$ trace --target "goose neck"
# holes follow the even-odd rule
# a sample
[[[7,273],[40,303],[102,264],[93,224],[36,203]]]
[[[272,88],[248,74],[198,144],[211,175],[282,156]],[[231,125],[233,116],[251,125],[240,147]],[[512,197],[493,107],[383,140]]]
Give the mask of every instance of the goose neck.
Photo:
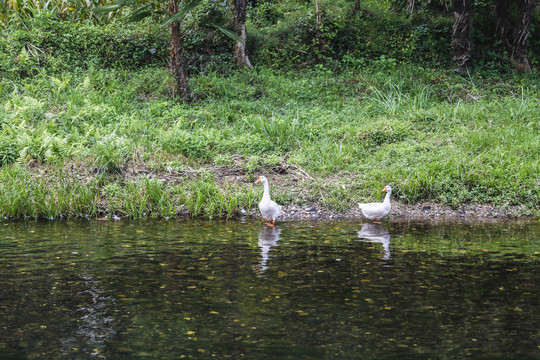
[[[385,196],[384,201],[384,203],[390,203],[391,191],[388,191]]]
[[[264,191],[263,196],[263,200],[271,199],[270,198],[269,189],[269,185],[267,181],[263,182]]]

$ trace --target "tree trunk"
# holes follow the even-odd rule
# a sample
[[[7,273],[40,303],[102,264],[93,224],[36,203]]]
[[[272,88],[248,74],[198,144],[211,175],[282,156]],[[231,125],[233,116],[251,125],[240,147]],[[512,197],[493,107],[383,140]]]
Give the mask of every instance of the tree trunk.
[[[496,28],[497,36],[504,46],[510,47],[509,36],[509,32],[511,28],[509,17],[509,11],[510,5],[508,0],[496,0],[495,7],[495,11],[497,22]]]
[[[252,66],[248,57],[246,47],[247,40],[246,21],[246,0],[231,0],[231,8],[233,12],[234,18],[233,30],[239,37],[243,39],[243,42],[236,42],[234,50],[234,54],[238,66],[252,68]]]
[[[527,41],[530,33],[531,17],[535,7],[535,0],[518,0],[518,12],[514,28],[512,49],[511,54],[511,59],[515,66],[516,71],[523,72],[532,72],[527,57]]]
[[[355,3],[354,10],[354,14],[357,15],[358,15],[358,12],[359,14],[361,8],[360,7],[360,0],[356,0]]]
[[[457,71],[462,72],[464,68],[470,64],[471,40],[471,17],[472,13],[471,0],[453,0],[454,17],[453,34],[454,38],[453,45],[453,51],[454,59],[458,65]]]
[[[176,90],[183,101],[188,101],[192,99],[192,95],[188,86],[187,78],[186,78],[184,70],[183,49],[182,40],[180,32],[180,24],[178,20],[171,23],[171,33],[170,56],[171,71],[176,81]],[[171,16],[178,12],[178,0],[169,0],[169,12]],[[176,96],[176,92],[174,92],[174,96]]]

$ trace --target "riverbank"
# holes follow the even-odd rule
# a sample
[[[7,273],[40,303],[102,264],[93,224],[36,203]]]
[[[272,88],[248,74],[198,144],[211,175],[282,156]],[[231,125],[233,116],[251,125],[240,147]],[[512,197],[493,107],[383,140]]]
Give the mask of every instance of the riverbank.
[[[282,164],[271,167],[252,168],[248,173],[244,167],[236,165],[209,166],[194,168],[188,167],[181,171],[168,168],[163,171],[153,170],[147,163],[131,161],[121,173],[105,175],[95,170],[91,162],[69,162],[59,165],[32,163],[24,167],[16,166],[0,171],[0,210],[5,218],[32,218],[36,219],[83,218],[106,220],[163,218],[168,219],[188,217],[234,219],[246,217],[256,218],[260,216],[257,205],[262,195],[263,187],[254,183],[256,176],[264,175],[269,179],[271,196],[283,207],[284,214],[279,221],[329,219],[365,219],[356,203],[381,201],[381,192],[375,192],[371,197],[362,195],[357,186],[359,175],[347,174],[331,177],[322,177],[310,174],[299,166]],[[523,205],[498,204],[461,204],[454,206],[434,201],[406,203],[400,195],[400,184],[393,181],[392,210],[388,218],[392,220],[431,221],[447,220],[452,221],[486,221],[524,218],[533,219],[538,217],[538,211]]]
[[[99,69],[54,75],[42,72],[21,82],[4,82],[0,88],[0,215],[10,218],[107,217],[135,218],[187,216],[209,218],[231,218],[255,211],[263,190],[253,183],[259,174],[270,178],[272,198],[285,207],[290,218],[306,217],[359,216],[356,203],[379,201],[382,188],[389,183],[394,190],[392,196],[395,205],[391,216],[477,216],[486,217],[537,216],[540,205],[539,155],[540,143],[540,92],[533,78],[508,77],[484,79],[480,73],[464,78],[443,70],[426,69],[411,65],[397,65],[390,69],[369,68],[333,73],[314,69],[301,73],[262,68],[221,74],[203,74],[192,77],[192,89],[201,96],[196,104],[181,104],[165,92],[170,75],[165,69],[125,71]]]

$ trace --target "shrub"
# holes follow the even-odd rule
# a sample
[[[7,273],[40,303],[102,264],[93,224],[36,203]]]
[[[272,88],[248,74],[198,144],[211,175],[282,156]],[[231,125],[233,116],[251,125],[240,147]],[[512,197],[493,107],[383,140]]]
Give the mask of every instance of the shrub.
[[[17,28],[9,28],[3,31],[4,35],[0,41],[0,72],[25,77],[34,74],[38,68],[45,68],[55,71],[67,70],[75,68],[81,68],[85,69],[90,66],[128,68],[135,68],[147,66],[153,64],[163,64],[167,56],[167,50],[168,46],[166,34],[156,26],[147,25],[143,26],[139,25],[113,24],[105,26],[96,26],[88,24],[75,24],[59,21],[48,15],[43,15],[30,20],[27,29]]]

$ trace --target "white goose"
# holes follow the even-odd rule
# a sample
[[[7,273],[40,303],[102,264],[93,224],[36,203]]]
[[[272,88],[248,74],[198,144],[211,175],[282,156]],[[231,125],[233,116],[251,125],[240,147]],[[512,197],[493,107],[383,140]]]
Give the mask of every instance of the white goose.
[[[392,189],[388,184],[382,191],[386,191],[386,195],[384,201],[381,203],[359,203],[358,205],[362,211],[363,215],[367,218],[376,222],[386,216],[390,212],[391,208],[390,198]]]
[[[256,183],[262,183],[264,187],[264,191],[262,199],[259,205],[259,209],[261,214],[265,221],[265,224],[269,225],[274,226],[276,218],[282,215],[281,205],[279,205],[270,198],[268,181],[265,176],[261,176],[257,179]],[[271,219],[272,223],[269,222]]]

